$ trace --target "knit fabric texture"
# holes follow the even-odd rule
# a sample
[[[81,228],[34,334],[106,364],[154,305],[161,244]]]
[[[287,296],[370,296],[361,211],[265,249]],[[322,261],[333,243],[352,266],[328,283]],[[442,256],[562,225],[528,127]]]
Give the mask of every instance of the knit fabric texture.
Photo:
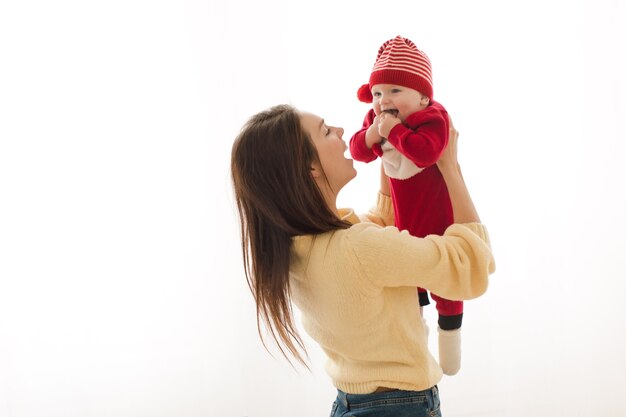
[[[452,225],[440,236],[417,238],[392,226],[384,227],[374,223],[360,222],[348,228],[311,236],[298,236],[293,239],[290,285],[292,300],[301,312],[304,329],[321,347],[327,355],[326,371],[337,388],[348,393],[370,393],[380,386],[408,390],[422,390],[432,387],[440,381],[442,372],[436,361],[429,353],[415,288],[419,286],[453,299],[472,299],[484,293],[488,285],[488,276],[495,268],[486,228],[478,223]],[[387,219],[378,223],[390,224],[392,205],[388,197],[380,195],[377,207],[379,215],[369,215],[370,219]],[[351,211],[344,216],[351,221],[358,221]]]
[[[428,57],[423,51],[419,50],[411,40],[398,36],[387,41],[380,47],[370,76],[369,83],[360,87],[356,94],[359,100],[370,104],[373,98],[371,92],[373,86],[379,84],[392,84],[407,87],[418,91],[433,100],[433,87],[431,63]]]

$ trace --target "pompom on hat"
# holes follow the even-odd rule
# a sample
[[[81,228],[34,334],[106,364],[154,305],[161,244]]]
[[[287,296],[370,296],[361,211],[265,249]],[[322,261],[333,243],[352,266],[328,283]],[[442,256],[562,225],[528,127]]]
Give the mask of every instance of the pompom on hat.
[[[362,85],[357,92],[357,96],[360,101],[371,104],[373,100],[371,89],[375,84],[392,84],[399,85],[416,90],[425,95],[432,101],[433,97],[432,72],[430,61],[426,54],[418,49],[413,42],[400,36],[396,37],[385,42],[379,49],[375,63],[368,84]]]

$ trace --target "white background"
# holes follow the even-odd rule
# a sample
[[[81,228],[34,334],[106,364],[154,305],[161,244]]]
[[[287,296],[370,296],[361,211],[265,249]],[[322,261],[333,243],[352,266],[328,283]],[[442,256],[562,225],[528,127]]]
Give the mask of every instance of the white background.
[[[282,102],[313,112],[346,129],[345,140],[359,127],[368,106],[356,100],[356,89],[367,81],[379,45],[398,34],[412,39],[433,61],[435,99],[446,105],[460,133],[460,156],[466,178],[482,217],[490,230],[498,266],[485,297],[466,303],[462,372],[440,383],[444,416],[623,416],[626,412],[626,321],[623,310],[626,248],[625,193],[626,2],[617,0],[541,1],[250,2],[236,1],[14,1],[0,3],[0,417],[200,416],[267,417],[328,415],[334,395],[321,353],[306,336],[313,371],[294,370],[270,347],[275,359],[263,349],[256,332],[255,311],[242,271],[237,223],[228,170],[231,144],[241,125],[254,113]],[[340,195],[340,204],[364,211],[375,201],[378,165],[354,163],[360,175]],[[434,330],[433,306],[426,311]]]

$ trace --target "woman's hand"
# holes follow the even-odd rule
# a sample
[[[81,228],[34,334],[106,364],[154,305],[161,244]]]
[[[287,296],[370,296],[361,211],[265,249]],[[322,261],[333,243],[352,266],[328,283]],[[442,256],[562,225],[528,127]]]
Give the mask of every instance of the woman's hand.
[[[380,193],[381,193],[387,196],[391,196],[391,192],[390,185],[389,177],[385,173],[383,164],[381,162],[380,166],[381,170],[380,181]]]
[[[453,211],[454,223],[462,223],[481,222],[468,190],[464,181],[460,166],[457,159],[457,155],[458,131],[455,129],[451,119],[449,119],[450,129],[448,144],[437,164],[438,167],[446,183],[448,190]]]
[[[458,166],[457,151],[457,146],[459,133],[454,126],[450,117],[449,120],[449,138],[447,146],[439,160],[437,164],[440,170],[445,168],[450,167],[456,168]]]

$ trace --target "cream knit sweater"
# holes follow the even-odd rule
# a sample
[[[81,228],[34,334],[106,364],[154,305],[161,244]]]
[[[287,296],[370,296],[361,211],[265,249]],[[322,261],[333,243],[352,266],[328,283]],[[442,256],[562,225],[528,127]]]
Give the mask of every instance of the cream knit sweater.
[[[356,224],[349,228],[312,236],[298,236],[293,240],[291,274],[291,294],[294,304],[301,310],[304,329],[320,345],[327,355],[326,370],[336,387],[347,393],[371,393],[379,386],[407,390],[424,390],[437,384],[442,376],[442,371],[428,350],[423,325],[419,313],[416,287],[422,287],[449,299],[466,300],[480,296],[487,290],[488,276],[495,268],[486,228],[478,223],[450,225],[443,236],[414,237],[392,226],[386,227],[373,223],[388,224],[393,223],[391,199],[381,194],[378,198],[378,204],[362,222],[350,211],[344,212],[344,218]]]

